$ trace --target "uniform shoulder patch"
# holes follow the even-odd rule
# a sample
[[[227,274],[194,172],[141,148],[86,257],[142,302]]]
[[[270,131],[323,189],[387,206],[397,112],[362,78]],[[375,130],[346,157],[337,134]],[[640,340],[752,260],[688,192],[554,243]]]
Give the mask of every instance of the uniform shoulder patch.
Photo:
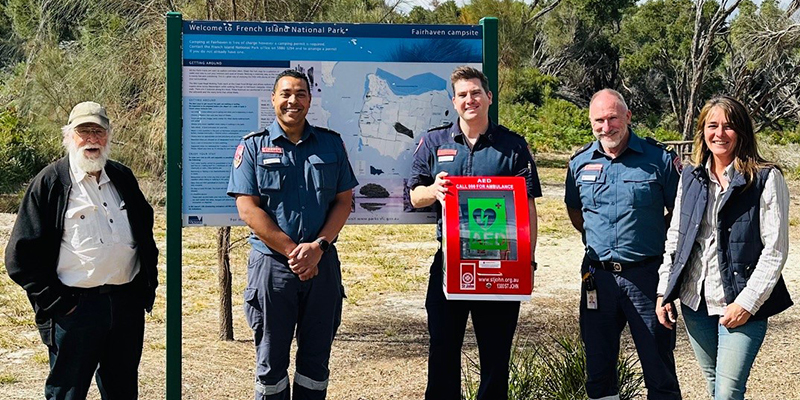
[[[588,143],[579,149],[574,153],[570,156],[570,160],[574,159],[576,157],[587,150],[591,147],[593,142],[589,142],[591,143]]]
[[[453,126],[453,122],[449,122],[440,126],[437,126],[429,129],[428,132],[432,132],[432,131],[448,129]]]
[[[249,139],[249,138],[262,135],[267,134],[267,129],[263,129],[262,131],[254,131],[247,134],[242,137],[243,140]]]
[[[319,126],[313,126],[314,130],[318,131],[319,132],[329,133],[337,136],[341,136],[339,133],[333,130],[329,129],[325,127]]]
[[[233,164],[234,168],[238,169],[241,164],[243,159],[243,155],[245,148],[244,144],[239,144],[236,149],[233,161]]]

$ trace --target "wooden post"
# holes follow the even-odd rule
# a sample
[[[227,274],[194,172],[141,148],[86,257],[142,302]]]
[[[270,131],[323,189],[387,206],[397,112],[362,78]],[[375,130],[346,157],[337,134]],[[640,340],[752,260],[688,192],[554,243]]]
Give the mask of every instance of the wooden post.
[[[220,340],[230,341],[234,340],[232,316],[232,276],[230,266],[230,227],[220,227],[218,230],[217,240],[218,244],[218,273],[219,295],[219,336]]]

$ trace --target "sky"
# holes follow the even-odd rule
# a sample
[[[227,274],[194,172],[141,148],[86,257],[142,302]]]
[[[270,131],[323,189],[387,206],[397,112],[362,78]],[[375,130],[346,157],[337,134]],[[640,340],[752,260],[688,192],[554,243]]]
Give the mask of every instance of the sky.
[[[407,12],[417,5],[430,9],[431,0],[402,0],[402,4],[397,8],[402,12]],[[780,3],[785,9],[791,1],[791,0],[780,0]],[[470,0],[455,0],[459,7]],[[394,4],[395,0],[385,0],[387,4]],[[753,0],[756,4],[760,4],[763,0]],[[644,2],[644,0],[640,0],[639,3]],[[526,0],[527,3],[531,0]],[[441,0],[442,2],[445,0]]]

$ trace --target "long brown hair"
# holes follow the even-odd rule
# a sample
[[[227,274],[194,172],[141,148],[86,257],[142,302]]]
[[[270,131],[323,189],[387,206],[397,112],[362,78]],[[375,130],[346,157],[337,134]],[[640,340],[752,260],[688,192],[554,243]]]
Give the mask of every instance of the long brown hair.
[[[696,125],[692,155],[692,164],[696,167],[702,167],[710,151],[705,141],[704,129],[707,118],[714,108],[721,110],[725,115],[729,125],[738,134],[734,151],[734,169],[743,175],[746,181],[745,190],[749,187],[758,171],[763,168],[772,167],[778,167],[775,163],[768,161],[761,156],[759,152],[752,121],[746,109],[739,101],[732,97],[723,95],[710,99],[704,106],[701,111]]]

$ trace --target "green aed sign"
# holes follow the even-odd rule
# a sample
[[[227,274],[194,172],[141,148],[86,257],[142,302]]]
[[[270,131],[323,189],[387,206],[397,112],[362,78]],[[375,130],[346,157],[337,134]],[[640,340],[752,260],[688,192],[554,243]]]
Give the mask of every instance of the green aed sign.
[[[504,198],[469,198],[467,203],[468,207],[468,214],[469,222],[468,226],[469,234],[469,246],[471,250],[508,250],[507,230],[506,201]]]

